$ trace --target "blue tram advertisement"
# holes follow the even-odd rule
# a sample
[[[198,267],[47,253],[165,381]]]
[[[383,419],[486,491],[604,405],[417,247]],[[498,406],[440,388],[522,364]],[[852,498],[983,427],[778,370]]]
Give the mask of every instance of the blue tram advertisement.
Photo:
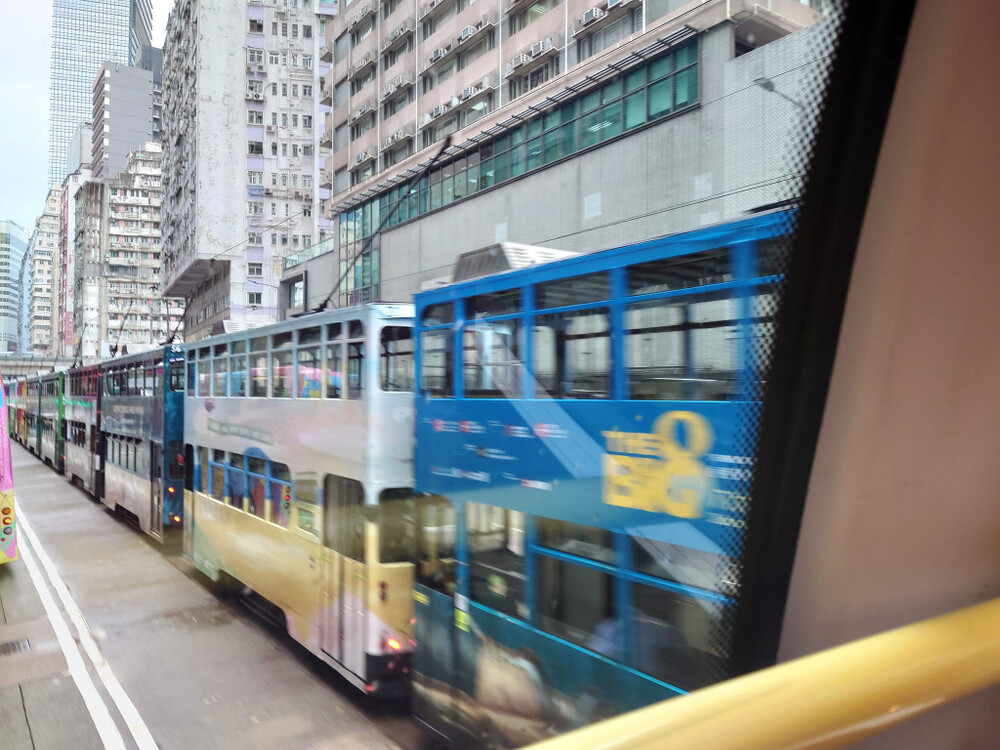
[[[712,228],[468,281],[417,295],[416,488],[421,495],[416,507],[414,710],[420,720],[456,745],[514,747],[721,680],[730,675],[732,611],[739,597],[741,547],[749,450],[738,424],[755,403],[760,381],[755,354],[771,340],[775,253],[792,217],[784,211]]]
[[[183,438],[184,354],[181,346],[168,346],[143,353],[115,359],[102,363],[103,387],[100,410],[100,426],[103,448],[103,502],[112,509],[124,511],[135,518],[141,530],[159,540],[165,528],[182,527],[185,460]]]

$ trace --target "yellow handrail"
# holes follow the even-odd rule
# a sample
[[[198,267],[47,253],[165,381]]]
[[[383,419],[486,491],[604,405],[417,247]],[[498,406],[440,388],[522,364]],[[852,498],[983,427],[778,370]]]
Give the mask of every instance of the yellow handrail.
[[[833,748],[845,746],[1000,682],[1000,599],[903,627],[791,661],[632,712],[530,746],[535,750],[647,750],[653,748],[697,748],[701,750],[756,750]]]

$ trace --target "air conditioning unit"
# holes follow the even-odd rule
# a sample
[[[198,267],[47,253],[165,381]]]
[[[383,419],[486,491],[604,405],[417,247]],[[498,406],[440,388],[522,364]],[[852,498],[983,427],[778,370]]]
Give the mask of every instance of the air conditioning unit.
[[[608,0],[607,4],[607,8],[609,11],[617,7],[623,6],[629,3],[631,0]]]
[[[534,44],[530,49],[530,56],[535,57],[551,49],[551,40],[544,40]]]
[[[464,101],[479,93],[480,89],[474,86],[470,86],[465,88],[462,93],[461,99]]]
[[[460,41],[464,41],[472,37],[477,31],[476,27],[472,26],[466,26],[462,31],[460,37]]]
[[[431,62],[435,62],[443,58],[447,51],[447,50],[443,48],[439,48],[434,50],[431,56]]]
[[[434,107],[431,113],[431,117],[434,118],[439,116],[445,112],[446,106],[442,104]]]
[[[263,98],[263,94],[261,93],[254,93],[253,95],[253,99],[256,100],[262,100]]]
[[[513,58],[512,63],[512,68],[517,68],[521,66],[530,61],[531,57],[526,54],[519,54]]]
[[[585,26],[601,18],[605,15],[605,11],[600,8],[595,7],[587,11],[582,18],[582,25]]]
[[[356,155],[355,160],[355,164],[360,164],[367,160],[371,158],[370,154],[367,150],[361,152]]]
[[[393,30],[390,34],[390,40],[396,40],[402,34],[403,30],[402,28],[398,28]]]

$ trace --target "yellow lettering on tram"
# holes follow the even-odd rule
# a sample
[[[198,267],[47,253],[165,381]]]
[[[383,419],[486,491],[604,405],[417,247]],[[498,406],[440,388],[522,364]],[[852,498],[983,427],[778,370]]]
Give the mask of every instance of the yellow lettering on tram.
[[[412,595],[413,600],[423,605],[428,605],[430,601],[429,597],[425,594],[419,591],[413,590]]]
[[[700,518],[703,514],[704,502],[711,487],[711,481],[701,458],[711,448],[714,438],[710,423],[702,415],[688,411],[675,411],[662,414],[655,422],[652,433],[633,433],[617,431],[603,431],[606,452],[603,459],[603,500],[606,504],[663,513],[680,518]]]

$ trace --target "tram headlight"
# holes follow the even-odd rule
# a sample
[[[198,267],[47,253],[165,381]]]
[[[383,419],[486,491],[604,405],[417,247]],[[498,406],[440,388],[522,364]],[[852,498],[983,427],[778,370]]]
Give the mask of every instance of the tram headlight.
[[[9,516],[5,516],[2,520],[3,525],[8,525],[12,523],[13,522],[13,518]]]

